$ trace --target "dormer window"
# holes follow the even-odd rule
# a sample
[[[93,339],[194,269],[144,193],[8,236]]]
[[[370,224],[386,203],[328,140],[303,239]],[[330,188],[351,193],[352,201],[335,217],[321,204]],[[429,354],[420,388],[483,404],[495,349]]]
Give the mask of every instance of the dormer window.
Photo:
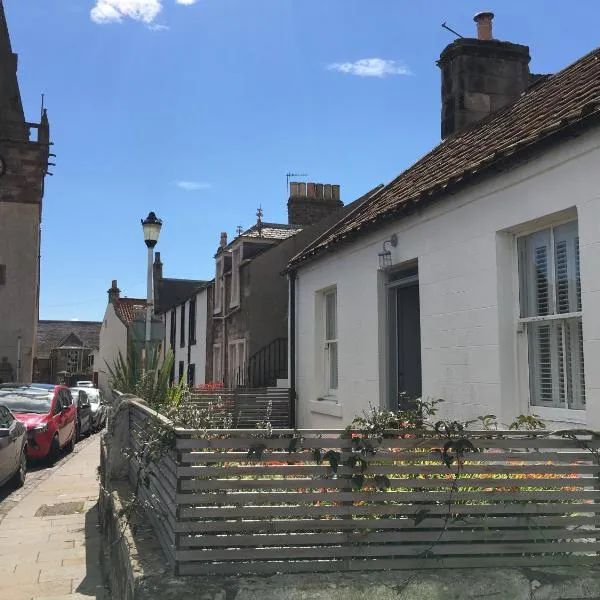
[[[230,307],[236,307],[240,305],[240,268],[242,253],[242,246],[240,245],[232,251],[232,260],[231,283],[231,294]]]

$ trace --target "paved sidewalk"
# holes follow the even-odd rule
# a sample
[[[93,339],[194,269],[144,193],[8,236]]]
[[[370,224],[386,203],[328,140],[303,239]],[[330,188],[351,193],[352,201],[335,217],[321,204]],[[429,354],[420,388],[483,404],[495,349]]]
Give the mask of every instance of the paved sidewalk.
[[[101,544],[96,503],[98,498],[97,468],[99,461],[99,434],[84,443],[78,451],[11,509],[0,524],[0,599],[5,600],[108,600],[109,596],[103,584],[100,564]]]

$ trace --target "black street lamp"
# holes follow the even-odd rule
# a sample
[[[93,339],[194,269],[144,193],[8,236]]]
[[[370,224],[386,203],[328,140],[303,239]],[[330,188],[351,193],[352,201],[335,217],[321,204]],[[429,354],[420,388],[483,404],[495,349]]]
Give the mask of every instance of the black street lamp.
[[[143,229],[144,240],[147,247],[148,255],[147,278],[147,300],[146,311],[145,334],[145,368],[147,369],[148,365],[151,336],[151,323],[153,308],[153,250],[158,241],[162,225],[162,221],[156,217],[155,213],[151,211],[146,219],[141,221]]]

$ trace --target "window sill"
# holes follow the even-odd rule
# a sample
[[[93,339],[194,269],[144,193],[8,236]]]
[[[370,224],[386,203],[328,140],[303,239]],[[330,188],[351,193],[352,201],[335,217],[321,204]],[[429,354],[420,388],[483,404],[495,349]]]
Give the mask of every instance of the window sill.
[[[343,408],[334,397],[327,397],[316,400],[309,401],[309,408],[312,413],[322,414],[340,418],[343,418]]]
[[[537,414],[542,421],[548,421],[569,423],[581,425],[587,423],[587,415],[586,410],[578,410],[546,407],[531,405],[530,408],[530,414]]]

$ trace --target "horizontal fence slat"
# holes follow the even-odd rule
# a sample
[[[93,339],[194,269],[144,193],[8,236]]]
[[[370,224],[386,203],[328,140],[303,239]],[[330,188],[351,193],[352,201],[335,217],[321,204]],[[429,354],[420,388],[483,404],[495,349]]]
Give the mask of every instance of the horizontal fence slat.
[[[217,574],[221,575],[242,574],[253,574],[264,575],[280,573],[363,571],[398,569],[447,569],[503,567],[535,567],[589,565],[596,565],[597,556],[540,556],[522,557],[496,556],[498,557],[438,558],[433,557],[426,560],[410,558],[383,559],[341,560],[296,561],[261,563],[179,563],[176,572],[181,575],[196,575]]]
[[[520,554],[527,553],[540,554],[550,552],[575,552],[590,553],[600,549],[600,542],[514,543],[510,542],[505,544],[497,543],[484,544],[480,543],[431,545],[426,543],[415,545],[406,544],[368,545],[360,545],[327,547],[327,558],[350,557],[354,558],[361,557],[418,556],[425,554],[436,556],[468,555],[473,556],[491,554]],[[306,558],[316,558],[323,555],[323,548],[317,546],[297,548],[242,548],[195,550],[176,550],[176,561],[192,561],[247,560],[251,559],[262,560],[281,560],[287,558],[299,559]]]
[[[416,527],[414,519],[401,516],[391,519],[366,519],[358,520],[334,519],[272,520],[198,521],[181,521],[176,524],[176,531],[180,533],[287,533],[313,531],[375,531],[388,529],[413,531],[424,528],[435,529],[480,529],[491,530],[505,528],[524,528],[528,529],[575,526],[590,528],[600,526],[600,515],[571,517],[526,515],[514,517],[481,515],[477,517],[463,517],[459,521],[447,520],[446,515],[440,514],[436,517],[430,516],[424,518]]]
[[[255,458],[248,458],[248,452],[185,451],[181,452],[180,459],[182,464],[190,463],[223,462],[262,462],[275,461],[292,463],[297,462],[315,463],[312,453],[304,452],[275,452],[264,450],[260,461]],[[553,453],[549,452],[539,453],[497,453],[466,453],[463,460],[468,464],[475,462],[511,462],[515,463],[526,462],[573,462],[581,460],[591,462],[590,452],[570,452]],[[369,461],[382,463],[411,462],[417,464],[424,461],[429,462],[441,462],[440,452],[391,452],[379,451],[376,455],[368,457]],[[342,454],[347,458],[351,453],[347,451]]]
[[[513,541],[518,540],[531,541],[570,540],[600,537],[600,532],[595,530],[551,529],[539,529],[526,530],[505,530],[481,532],[444,530],[387,532],[365,533],[361,532],[314,534],[297,534],[261,535],[257,534],[225,536],[213,535],[197,535],[180,537],[179,548],[245,547],[290,546],[356,544],[365,544],[377,542],[392,543],[423,542],[434,542],[465,541],[470,542]]]
[[[294,517],[316,517],[341,516],[406,515],[413,515],[426,508],[422,505],[413,504],[395,505],[348,506],[268,506],[224,508],[216,508],[180,507],[179,520],[203,518],[236,518],[240,519]],[[483,514],[495,515],[500,514],[512,515],[517,514],[556,514],[582,512],[600,514],[600,504],[591,503],[567,504],[532,504],[507,505],[497,504],[453,505],[451,512],[456,515]],[[428,514],[445,514],[449,512],[447,506],[435,505],[427,505]]]
[[[325,494],[321,492],[273,492],[263,493],[246,492],[222,494],[215,493],[199,494],[177,494],[176,503],[181,506],[190,505],[213,505],[240,504],[246,507],[248,503],[263,504],[267,502],[302,504],[321,501],[330,502],[388,502],[430,504],[439,503],[482,502],[496,505],[500,503],[523,502],[541,502],[556,501],[563,502],[575,500],[600,500],[600,490],[552,491],[539,491],[535,490],[514,492],[448,491],[427,490],[426,492],[370,492],[352,491],[344,492],[332,491]]]
[[[458,487],[502,488],[507,487],[581,487],[593,485],[597,485],[598,481],[595,477],[553,478],[531,478],[527,476],[520,478],[461,477],[456,479],[450,475],[450,479],[389,478],[391,489],[404,487],[409,488],[432,489],[452,486],[455,481]],[[287,489],[305,490],[310,489],[347,489],[349,484],[347,480],[339,479],[316,478],[312,479],[300,478],[296,479],[257,479],[253,480],[243,479],[182,479],[180,485],[180,492],[205,491],[217,491],[257,489],[266,492]]]
[[[531,439],[527,438],[505,439],[475,438],[470,437],[468,433],[464,436],[477,447],[500,449],[507,448],[513,449],[528,448],[571,448],[576,449],[600,447],[600,442],[593,440],[586,441],[584,446],[572,439],[556,438],[541,438]],[[176,444],[177,449],[201,449],[214,448],[236,450],[248,449],[250,443],[262,444],[269,449],[275,449],[286,450],[292,438],[292,434],[282,439],[270,437],[262,437],[258,436],[251,441],[246,438],[226,437],[221,439],[193,438],[178,438]],[[446,443],[446,438],[440,436],[422,439],[384,439],[380,442],[373,440],[369,440],[377,450],[403,449],[423,449],[438,448]],[[319,448],[324,449],[345,447],[351,449],[352,443],[351,439],[327,438],[303,438],[300,447],[304,449],[310,449]]]
[[[220,461],[216,460],[211,464],[192,466],[177,466],[177,478],[238,477],[254,477],[259,475],[277,477],[297,476],[302,477],[332,475],[328,464],[293,464],[289,465],[275,464],[236,464],[230,463],[225,466],[218,466]],[[424,466],[423,472],[452,473],[452,471],[436,460],[434,464],[422,465],[414,463],[408,464],[381,465],[370,463],[368,469],[368,475],[385,474],[419,473],[418,467]],[[598,467],[594,465],[554,465],[567,469],[559,472],[580,472],[597,473]],[[482,472],[477,465],[466,464],[461,468],[461,472],[467,473]],[[535,465],[531,472],[551,472],[552,465],[544,464]],[[505,468],[514,467],[514,469],[506,472],[528,472],[515,465],[510,465]],[[339,474],[355,472],[340,465],[338,472]],[[485,472],[502,472],[505,467],[501,464],[497,464],[494,471]],[[429,466],[432,471],[426,471]]]

